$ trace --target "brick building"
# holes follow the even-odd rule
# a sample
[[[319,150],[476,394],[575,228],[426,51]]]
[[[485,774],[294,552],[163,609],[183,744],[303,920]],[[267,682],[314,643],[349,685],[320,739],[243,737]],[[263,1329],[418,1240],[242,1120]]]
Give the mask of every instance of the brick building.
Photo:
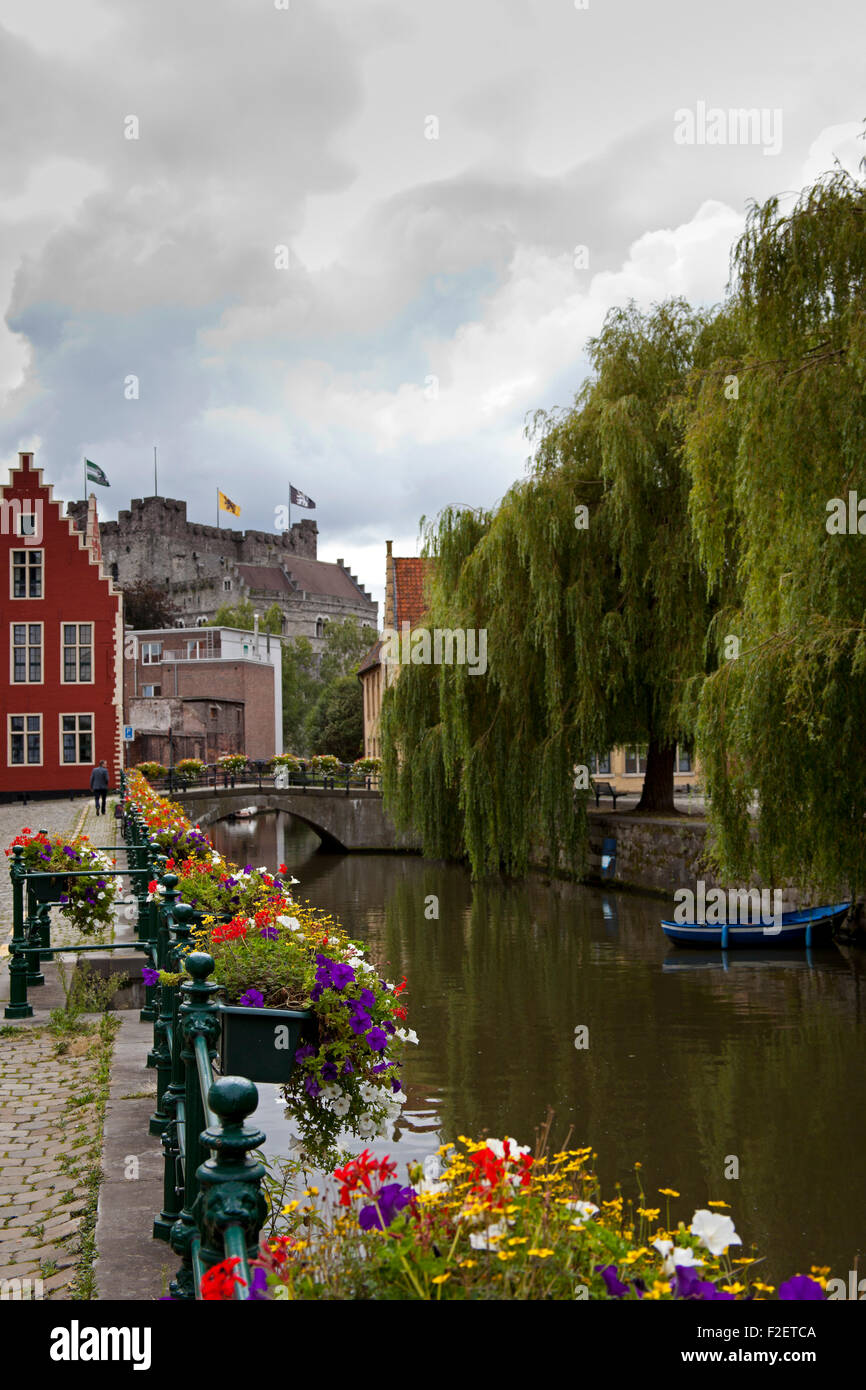
[[[282,683],[281,640],[278,636],[225,627],[127,631],[125,642],[124,681],[125,722],[133,727],[136,736],[127,751],[127,765],[153,760],[167,766],[186,756],[212,763],[225,753],[245,753],[248,758],[266,760],[282,751]]]
[[[353,615],[362,624],[377,628],[377,605],[342,560],[328,562],[317,560],[317,524],[306,518],[283,533],[235,530],[189,522],[185,501],[155,496],[132,500],[129,510],[120,510],[117,521],[101,522],[100,531],[107,570],[122,589],[142,581],[166,587],[186,626],[202,626],[212,621],[221,605],[249,601],[262,612],[276,602],[283,615],[283,635],[309,637],[315,651],[322,650],[325,624]],[[72,502],[68,509],[80,529],[85,525],[84,503]]]
[[[0,583],[0,707],[3,725],[0,764],[0,799],[88,789],[92,767],[104,758],[114,786],[119,777],[122,701],[122,598],[101,563],[95,499],[90,497],[85,533],[76,530],[34,465],[32,453],[22,452],[7,485],[0,487],[0,566],[8,577]]]

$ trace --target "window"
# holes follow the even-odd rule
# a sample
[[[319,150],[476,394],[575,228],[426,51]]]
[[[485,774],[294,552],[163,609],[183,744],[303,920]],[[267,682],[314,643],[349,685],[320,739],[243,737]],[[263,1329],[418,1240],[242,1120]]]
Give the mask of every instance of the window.
[[[41,740],[41,715],[10,715],[8,731],[8,766],[40,765],[42,761]]]
[[[15,550],[11,551],[12,577],[12,598],[42,598],[43,554],[45,553],[41,550]]]
[[[647,749],[645,745],[643,746],[631,746],[626,748],[625,757],[625,774],[645,774],[647,761]]]
[[[142,664],[160,664],[162,655],[162,642],[143,642],[141,645],[141,658]]]
[[[223,591],[231,591],[232,587],[232,580],[229,578],[224,578],[223,583]]]
[[[34,624],[12,624],[12,679],[14,683],[42,683],[42,623]]]
[[[62,679],[63,683],[88,683],[93,680],[92,663],[92,643],[93,625],[89,623],[75,624],[62,624],[63,670]]]
[[[611,761],[610,752],[603,754],[593,754],[590,760],[590,764],[591,772],[595,775],[610,775],[611,771]]]
[[[678,746],[677,753],[677,772],[682,773],[688,773],[692,771],[691,755],[687,750]]]
[[[324,634],[325,620],[319,616],[316,621],[316,632],[315,634],[317,638],[322,638]]]
[[[93,716],[89,714],[60,715],[61,728],[62,761],[65,764],[93,763]]]
[[[142,696],[145,698],[155,698],[161,696],[161,685],[152,685],[143,685],[142,690]]]
[[[17,536],[22,537],[38,537],[38,531],[39,511],[23,511],[18,514],[16,532]],[[41,503],[36,503],[37,508],[41,508]]]

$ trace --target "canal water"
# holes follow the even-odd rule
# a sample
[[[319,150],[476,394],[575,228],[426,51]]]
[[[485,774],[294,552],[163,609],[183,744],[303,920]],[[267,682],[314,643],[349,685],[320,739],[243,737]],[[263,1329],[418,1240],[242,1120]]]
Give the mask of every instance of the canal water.
[[[323,855],[314,834],[294,818],[272,813],[210,827],[217,849],[240,864],[287,864],[300,882],[294,895],[334,914],[391,980],[408,977],[407,1008],[420,1045],[408,1048],[401,1078],[409,1101],[391,1139],[368,1146],[398,1159],[398,1176],[405,1181],[405,1165],[459,1135],[512,1137],[528,1145],[552,1108],[554,1148],[593,1145],[606,1197],[620,1181],[626,1196],[634,1194],[634,1163],[639,1160],[648,1205],[665,1208],[659,1187],[679,1191],[671,1216],[687,1220],[710,1200],[727,1201],[746,1250],[753,1242],[765,1258],[761,1277],[771,1284],[820,1264],[846,1279],[859,1251],[860,1277],[866,1277],[866,1112],[862,1095],[866,1042],[866,956],[862,951],[762,952],[697,953],[668,946],[658,924],[668,908],[660,899],[549,880],[543,877],[473,884],[464,868],[408,855]],[[268,1135],[267,1153],[286,1154],[293,1136],[273,1086],[261,1085],[257,1121]]]

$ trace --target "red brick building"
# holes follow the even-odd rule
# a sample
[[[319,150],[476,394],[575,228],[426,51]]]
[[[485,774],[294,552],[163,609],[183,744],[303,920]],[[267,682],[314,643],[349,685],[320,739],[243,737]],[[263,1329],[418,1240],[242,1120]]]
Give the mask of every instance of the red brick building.
[[[29,453],[22,452],[8,484],[0,487],[0,593],[0,800],[27,795],[87,790],[93,766],[104,758],[114,787],[119,776],[122,703],[122,598],[102,566],[93,498],[90,505],[93,517],[84,535],[75,530]]]

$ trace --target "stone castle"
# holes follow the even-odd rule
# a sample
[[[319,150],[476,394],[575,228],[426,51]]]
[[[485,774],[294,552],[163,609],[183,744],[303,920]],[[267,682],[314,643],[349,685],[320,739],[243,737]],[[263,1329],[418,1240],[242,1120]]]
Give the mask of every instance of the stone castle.
[[[377,629],[377,605],[340,558],[335,563],[317,560],[317,523],[306,518],[284,532],[244,531],[189,522],[186,501],[158,496],[131,500],[130,509],[119,512],[117,520],[99,524],[104,567],[122,589],[143,580],[167,591],[179,612],[178,625],[189,627],[211,623],[221,605],[249,601],[261,615],[276,602],[283,614],[283,635],[309,637],[315,650],[320,650],[326,622],[350,617]],[[71,502],[67,508],[78,529],[86,527],[87,503]]]

